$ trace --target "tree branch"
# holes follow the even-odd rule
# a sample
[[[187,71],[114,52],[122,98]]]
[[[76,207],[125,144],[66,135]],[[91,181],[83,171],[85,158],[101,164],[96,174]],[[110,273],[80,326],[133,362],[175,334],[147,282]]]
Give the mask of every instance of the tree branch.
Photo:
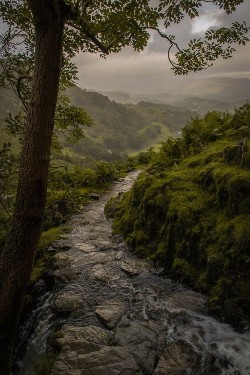
[[[170,54],[173,47],[177,47],[175,48],[180,52],[181,50],[176,42],[175,43],[171,37],[166,34],[159,30],[161,29],[154,27],[148,27],[144,29],[148,29],[156,31],[162,38],[163,38],[167,40],[170,44],[170,45],[168,49],[168,59],[171,65],[175,68],[176,68],[180,65],[176,63],[171,59],[171,58]]]
[[[87,24],[84,20],[81,20],[79,27],[72,22],[68,21],[67,24],[71,27],[79,31],[84,34],[90,40],[106,55],[108,55],[110,51],[110,46],[105,46],[95,35],[89,28]]]

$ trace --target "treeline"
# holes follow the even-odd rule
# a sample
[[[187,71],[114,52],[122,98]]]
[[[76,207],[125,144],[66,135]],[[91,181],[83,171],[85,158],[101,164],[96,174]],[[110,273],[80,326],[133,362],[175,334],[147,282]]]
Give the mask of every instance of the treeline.
[[[148,164],[145,172],[141,174],[133,189],[122,197],[110,201],[106,209],[107,214],[114,218],[114,232],[123,234],[127,242],[138,256],[147,257],[165,268],[166,275],[192,287],[201,292],[208,294],[210,311],[220,316],[227,321],[243,328],[249,324],[250,298],[250,251],[250,230],[249,226],[250,212],[250,152],[248,142],[250,131],[250,105],[246,104],[233,114],[214,112],[209,113],[202,119],[196,118],[183,128],[181,138],[169,139],[163,143],[159,153],[149,152],[141,154],[140,161]]]

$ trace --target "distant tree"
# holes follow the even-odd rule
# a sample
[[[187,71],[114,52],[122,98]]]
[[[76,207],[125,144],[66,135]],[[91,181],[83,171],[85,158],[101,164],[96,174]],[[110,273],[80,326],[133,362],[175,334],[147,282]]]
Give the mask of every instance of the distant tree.
[[[156,7],[148,0],[0,0],[0,13],[7,30],[1,38],[0,62],[2,67],[1,83],[6,86],[10,85],[16,92],[27,111],[27,116],[20,164],[18,185],[15,208],[11,226],[0,259],[0,366],[2,375],[8,375],[11,371],[11,359],[14,339],[24,297],[32,269],[36,246],[39,239],[45,204],[51,143],[55,119],[55,112],[59,83],[65,88],[75,77],[76,70],[70,60],[78,51],[98,53],[103,57],[111,52],[116,53],[126,46],[131,46],[137,51],[142,50],[149,42],[150,31],[154,30],[169,43],[168,57],[175,73],[181,74],[204,69],[220,56],[224,58],[231,57],[234,43],[243,44],[248,40],[246,35],[249,29],[245,23],[234,22],[231,27],[214,30],[208,30],[203,41],[199,39],[191,41],[187,49],[181,50],[175,40],[174,36],[167,33],[168,27],[173,23],[179,23],[185,15],[193,18],[198,16],[203,2],[210,2],[230,13],[236,10],[236,6],[244,2],[241,0],[159,0]],[[172,50],[176,48],[176,60],[171,60]]]

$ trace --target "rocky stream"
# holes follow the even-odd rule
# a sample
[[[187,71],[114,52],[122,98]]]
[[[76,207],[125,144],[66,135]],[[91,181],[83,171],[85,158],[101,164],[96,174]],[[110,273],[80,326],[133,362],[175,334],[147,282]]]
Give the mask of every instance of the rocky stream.
[[[73,229],[66,237],[54,243],[50,250],[55,252],[56,270],[51,270],[50,275],[56,285],[49,291],[41,296],[36,308],[30,315],[28,321],[20,328],[17,358],[17,375],[37,375],[35,363],[40,359],[45,357],[53,335],[53,344],[61,349],[53,365],[51,375],[217,375],[250,375],[250,333],[237,333],[230,326],[219,322],[206,314],[206,298],[162,276],[162,270],[154,267],[151,262],[136,258],[128,249],[120,237],[112,235],[111,222],[104,216],[104,206],[110,198],[129,189],[137,176],[137,172],[133,172],[116,184],[98,200],[93,200],[84,208],[82,213],[73,217],[69,224]]]

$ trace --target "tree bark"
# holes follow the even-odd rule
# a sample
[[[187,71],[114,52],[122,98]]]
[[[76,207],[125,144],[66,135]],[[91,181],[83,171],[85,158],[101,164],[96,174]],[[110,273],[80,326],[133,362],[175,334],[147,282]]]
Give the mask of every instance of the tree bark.
[[[0,363],[1,375],[10,375],[11,369],[13,346],[22,306],[32,270],[37,244],[40,236],[46,198],[47,184],[51,142],[53,130],[55,111],[60,75],[62,55],[62,44],[64,25],[66,17],[66,10],[63,0],[27,0],[33,16],[36,38],[35,62],[33,83],[27,119],[23,149],[21,155],[19,177],[15,209],[11,225],[3,251],[0,257]]]

